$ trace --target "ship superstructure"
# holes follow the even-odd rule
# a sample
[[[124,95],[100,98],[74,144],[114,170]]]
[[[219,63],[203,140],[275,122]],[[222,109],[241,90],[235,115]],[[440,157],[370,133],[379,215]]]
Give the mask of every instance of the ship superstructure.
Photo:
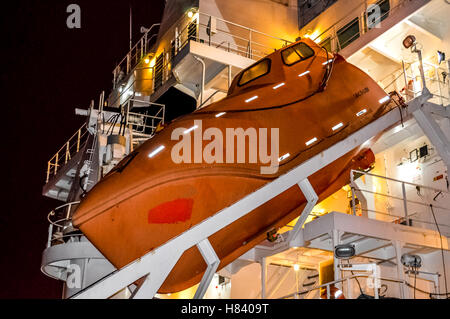
[[[194,1],[167,1],[161,24],[151,26],[113,71],[113,88],[107,98],[103,92],[88,110],[77,110],[77,114],[86,116],[86,122],[49,161],[43,195],[66,202],[49,214],[50,226],[47,248],[43,255],[42,269],[45,274],[66,282],[64,297],[130,297],[153,297],[170,271],[176,260],[167,259],[164,250],[178,248],[183,252],[182,243],[196,245],[209,265],[199,287],[176,294],[157,296],[161,298],[176,297],[195,297],[268,298],[284,297],[295,298],[333,297],[332,289],[338,288],[347,298],[361,295],[355,278],[372,277],[374,284],[363,284],[364,290],[378,298],[382,281],[391,297],[410,298],[416,289],[410,287],[411,276],[419,277],[420,290],[436,293],[433,298],[446,291],[441,254],[448,255],[449,217],[446,205],[448,198],[447,168],[450,163],[448,141],[450,125],[446,107],[449,103],[448,62],[442,55],[449,50],[450,31],[446,17],[450,12],[450,5],[438,0],[390,1],[221,1]],[[116,269],[71,222],[72,214],[85,194],[126,156],[160,131],[167,122],[224,98],[235,76],[261,58],[300,39],[308,38],[331,52],[338,53],[370,75],[387,92],[396,91],[404,102],[404,107],[387,113],[373,124],[323,152],[321,160],[301,164],[272,183],[282,188],[298,183],[309,204],[297,214],[302,217],[269,234],[266,240],[233,261],[216,275],[217,259],[207,240],[208,232],[225,226],[221,211],[209,221],[209,230],[201,224],[152,256],[146,256],[103,279]],[[349,185],[316,205],[317,199],[308,182],[308,177],[331,162],[339,153],[360,142],[371,141],[373,137],[379,138],[372,147],[375,154],[375,166],[370,172],[352,171]],[[239,210],[240,205],[257,208],[257,196],[251,193],[226,211],[235,219],[245,216],[246,210]],[[340,244],[354,247],[353,266],[345,266],[333,252]],[[153,269],[160,286],[137,280],[148,275],[144,266]],[[268,200],[277,194],[273,187],[259,189]],[[410,256],[421,256],[423,268],[405,261]],[[404,48],[402,41],[409,35],[415,35],[413,48]],[[260,273],[262,280],[256,279],[255,272]]]

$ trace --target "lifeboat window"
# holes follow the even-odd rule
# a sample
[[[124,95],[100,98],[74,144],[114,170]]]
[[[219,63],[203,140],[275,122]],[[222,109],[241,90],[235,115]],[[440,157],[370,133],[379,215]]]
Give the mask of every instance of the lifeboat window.
[[[306,44],[302,42],[299,43],[286,49],[287,50],[282,51],[282,58],[284,63],[290,66],[298,62],[309,58],[313,56],[314,54],[314,50]]]
[[[271,60],[269,59],[265,59],[252,66],[243,72],[238,83],[239,86],[242,86],[256,79],[265,75],[270,72]]]

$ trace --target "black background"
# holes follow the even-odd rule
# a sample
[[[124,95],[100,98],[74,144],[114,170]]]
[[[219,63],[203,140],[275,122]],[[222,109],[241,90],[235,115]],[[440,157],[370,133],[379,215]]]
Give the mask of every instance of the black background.
[[[108,94],[112,85],[112,72],[115,66],[127,53],[129,46],[129,6],[133,11],[133,42],[140,38],[140,27],[160,22],[164,6],[164,0],[89,0],[63,0],[19,1],[2,1],[0,8],[1,83],[0,88],[1,95],[0,102],[2,128],[0,132],[0,141],[2,164],[1,176],[0,247],[0,298],[61,298],[62,283],[43,275],[40,270],[41,255],[46,245],[48,226],[46,218],[49,211],[62,203],[42,196],[47,161],[83,123],[84,118],[75,115],[75,108],[87,108],[92,98],[97,102],[102,89]],[[66,8],[71,3],[77,3],[81,9],[81,29],[69,29],[66,24],[67,17]]]

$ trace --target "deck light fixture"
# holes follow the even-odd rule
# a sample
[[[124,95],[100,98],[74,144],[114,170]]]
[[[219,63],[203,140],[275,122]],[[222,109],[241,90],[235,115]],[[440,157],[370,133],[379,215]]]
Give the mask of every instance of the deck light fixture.
[[[246,102],[247,103],[248,103],[252,101],[257,99],[258,97],[259,96],[254,96],[244,101]]]
[[[332,130],[335,131],[342,127],[343,125],[343,123],[342,122],[332,127]]]
[[[307,147],[308,146],[312,144],[317,141],[317,138],[315,137],[313,138],[307,142],[306,143]]]
[[[274,91],[275,90],[285,85],[285,83],[283,82],[273,87]]]
[[[360,111],[356,114],[358,117],[366,113],[367,111],[367,109],[364,109]]]
[[[290,156],[290,153],[287,153],[285,154],[278,159],[279,163],[280,162],[284,160]]]
[[[378,103],[382,104],[390,100],[390,97],[388,96],[386,96],[384,97],[378,101],[380,102]]]
[[[305,75],[310,73],[309,69],[308,71],[306,71],[298,75],[300,77],[304,76]]]
[[[350,244],[342,244],[344,245],[339,245],[335,246],[334,253],[336,258],[341,259],[349,259],[356,255],[354,254],[356,253],[354,245]]]
[[[164,149],[165,147],[166,146],[162,145],[160,146],[149,154],[148,157],[151,158],[153,157]]]
[[[414,35],[408,35],[403,41],[403,46],[407,49],[411,47],[416,44],[416,39]]]
[[[184,131],[183,134],[187,134],[194,130],[198,128],[198,125],[194,125],[194,126]]]

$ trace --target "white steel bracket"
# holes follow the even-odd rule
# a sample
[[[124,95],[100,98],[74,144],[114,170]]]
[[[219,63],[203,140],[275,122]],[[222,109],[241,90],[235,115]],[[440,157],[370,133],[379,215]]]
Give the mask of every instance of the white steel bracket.
[[[305,179],[299,182],[298,185],[303,193],[307,202],[294,227],[289,234],[288,241],[290,247],[297,246],[295,243],[298,236],[306,220],[316,204],[318,200],[318,196],[314,190],[307,177]]]
[[[437,123],[433,118],[430,111],[439,109],[439,106],[429,102],[422,102],[419,97],[410,103],[408,107],[411,112],[419,125],[432,144],[436,147],[438,153],[447,167],[447,169],[450,173],[450,144],[446,136]],[[440,107],[444,109],[442,113],[446,112],[445,111],[445,107]],[[438,113],[435,110],[434,113]]]
[[[198,287],[194,296],[194,299],[202,299],[206,292],[208,287],[210,284],[214,274],[219,266],[220,261],[218,257],[208,239],[205,239],[196,245],[202,255],[207,265],[207,268]]]
[[[367,286],[374,289],[374,297],[375,299],[379,299],[378,289],[381,288],[380,273],[380,267],[375,263],[368,263],[366,264],[339,264],[339,268],[342,270],[347,271],[360,271],[367,272],[371,273],[367,281]]]
[[[173,268],[180,257],[182,253],[177,253],[171,254],[164,259],[152,266],[150,271],[147,275],[144,282],[134,291],[131,297],[133,299],[143,299],[152,298],[157,292]]]

